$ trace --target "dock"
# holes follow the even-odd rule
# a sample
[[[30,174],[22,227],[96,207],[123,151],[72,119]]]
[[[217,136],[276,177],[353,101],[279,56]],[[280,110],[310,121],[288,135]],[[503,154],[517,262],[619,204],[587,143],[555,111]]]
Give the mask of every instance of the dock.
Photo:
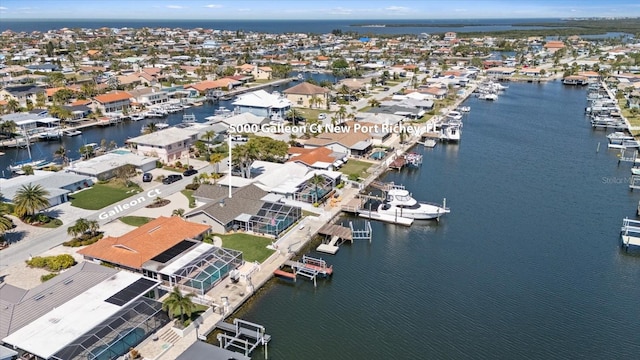
[[[622,246],[628,250],[630,246],[640,247],[640,221],[632,220],[625,218],[623,221],[623,225],[621,229],[621,234]]]
[[[353,243],[354,240],[367,240],[371,243],[372,235],[372,229],[369,222],[365,223],[364,229],[355,229],[352,221],[350,221],[348,227],[332,224],[325,224],[319,229],[318,234],[324,236],[329,240],[317,246],[316,250],[320,252],[331,254],[335,254],[339,249],[339,245],[347,241]]]
[[[274,275],[291,280],[296,281],[297,277],[301,276],[313,281],[314,287],[317,286],[317,276],[320,275],[326,277],[333,275],[333,267],[328,265],[323,259],[315,258],[304,255],[300,261],[286,260],[283,265],[290,267],[293,272],[289,272],[281,269],[277,269],[274,271]]]
[[[231,348],[242,350],[247,357],[260,345],[264,345],[265,359],[268,358],[267,345],[271,339],[270,335],[266,334],[265,328],[261,325],[235,318],[233,324],[222,321],[217,322],[215,328],[222,330],[223,332],[217,336],[221,348],[229,350]]]

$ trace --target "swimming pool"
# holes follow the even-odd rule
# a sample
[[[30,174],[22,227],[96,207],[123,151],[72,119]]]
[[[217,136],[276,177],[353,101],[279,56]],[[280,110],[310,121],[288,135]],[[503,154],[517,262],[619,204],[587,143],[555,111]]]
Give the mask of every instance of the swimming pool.
[[[229,272],[229,265],[221,263],[216,263],[206,268],[202,271],[193,279],[188,281],[187,286],[204,291],[207,290],[221,278]]]
[[[110,344],[99,346],[92,350],[90,359],[95,360],[109,360],[117,358],[125,354],[133,347],[139,344],[145,338],[145,331],[141,328],[136,328],[134,329],[126,329],[120,332],[117,339]]]
[[[131,152],[126,150],[120,149],[116,150],[113,150],[112,152],[113,154],[122,155],[126,155],[131,154]]]
[[[370,159],[371,158],[375,160],[380,160],[385,157],[386,153],[385,151],[376,151],[370,155]]]

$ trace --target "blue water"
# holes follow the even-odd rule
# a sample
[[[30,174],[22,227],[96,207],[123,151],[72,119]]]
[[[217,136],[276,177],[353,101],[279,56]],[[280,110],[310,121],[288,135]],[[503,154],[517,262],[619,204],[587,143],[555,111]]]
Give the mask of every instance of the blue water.
[[[465,32],[540,29],[544,27],[528,26],[512,26],[516,24],[538,22],[562,22],[557,19],[474,19],[412,20],[279,20],[189,20],[144,19],[25,19],[21,20],[3,19],[0,23],[0,31],[10,29],[17,32],[26,31],[47,31],[52,29],[71,28],[98,28],[102,27],[121,28],[125,27],[138,28],[146,27],[155,28],[161,27],[190,29],[199,28],[237,31],[238,30],[271,33],[328,33],[335,29],[345,32],[357,32],[365,34],[402,34],[443,33],[448,31]],[[365,24],[392,24],[453,24],[458,25],[469,24],[465,26],[388,27],[359,27],[350,25]]]
[[[132,330],[130,329],[125,330],[120,333],[121,338],[110,344],[101,346],[96,348],[92,351],[93,360],[108,360],[115,359],[129,352],[131,348],[135,347],[145,336],[145,331],[141,328],[136,328]],[[126,333],[126,335],[121,335]],[[104,350],[108,348],[105,352]]]
[[[441,201],[445,196],[451,212],[439,222],[419,222],[410,227],[373,223],[373,243],[363,242],[342,246],[336,256],[318,255],[334,266],[334,276],[316,287],[302,280],[292,284],[275,280],[238,316],[264,325],[273,338],[269,348],[269,359],[315,358],[328,359],[637,359],[640,352],[640,254],[627,254],[619,248],[619,231],[623,217],[634,217],[640,193],[628,191],[629,165],[617,165],[615,152],[606,150],[605,132],[593,131],[584,115],[585,89],[562,86],[558,81],[547,84],[514,84],[494,103],[470,98],[464,105],[471,106],[459,145],[439,145],[433,149],[415,148],[425,159],[419,170],[388,173],[384,180],[405,184],[418,200]],[[597,154],[598,142],[603,145]]]

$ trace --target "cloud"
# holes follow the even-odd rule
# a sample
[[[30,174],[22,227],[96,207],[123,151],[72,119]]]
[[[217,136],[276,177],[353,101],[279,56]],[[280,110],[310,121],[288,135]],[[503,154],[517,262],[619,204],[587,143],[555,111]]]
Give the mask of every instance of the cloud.
[[[390,6],[386,8],[384,10],[397,12],[401,11],[405,11],[410,10],[406,7],[398,6]]]
[[[248,8],[239,8],[235,10],[238,12],[249,12],[253,10],[249,8]]]
[[[183,9],[184,7],[180,5],[167,5],[166,8],[173,9]]]
[[[2,11],[7,10],[9,9],[6,7],[0,6],[0,10]]]
[[[352,14],[353,11],[351,9],[341,8],[343,7],[338,7],[330,10],[329,13],[335,15],[348,15]]]
[[[224,6],[217,4],[208,4],[210,5],[206,5],[203,7],[212,9],[217,8],[221,8]]]

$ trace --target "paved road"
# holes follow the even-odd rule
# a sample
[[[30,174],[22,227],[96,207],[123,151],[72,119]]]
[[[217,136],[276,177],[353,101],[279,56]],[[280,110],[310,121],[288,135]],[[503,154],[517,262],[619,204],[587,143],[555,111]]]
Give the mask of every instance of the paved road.
[[[101,226],[116,220],[120,217],[128,215],[148,205],[157,197],[166,197],[179,191],[192,182],[192,177],[186,177],[179,181],[169,185],[159,184],[146,188],[143,192],[99,210],[89,212],[85,212],[85,218],[89,220],[97,220]],[[67,228],[73,224],[74,218],[69,221],[65,221],[65,224],[59,227],[35,236],[28,236],[13,244],[0,252],[0,270],[16,263],[28,260],[31,255],[35,256],[44,252],[70,239],[67,233]],[[213,165],[208,165],[198,171],[202,172],[210,172],[214,170]]]

